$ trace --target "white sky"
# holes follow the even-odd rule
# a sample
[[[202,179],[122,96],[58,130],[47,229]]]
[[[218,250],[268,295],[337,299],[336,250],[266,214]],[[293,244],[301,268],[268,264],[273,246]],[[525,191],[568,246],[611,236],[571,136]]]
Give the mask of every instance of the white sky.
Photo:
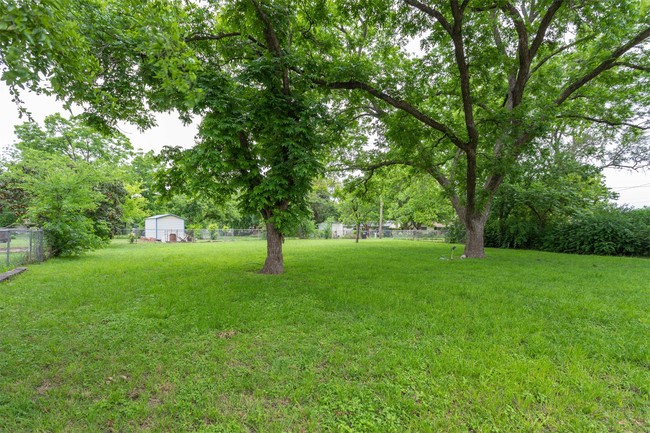
[[[175,114],[158,114],[158,127],[140,133],[137,128],[131,125],[121,124],[120,128],[131,141],[134,149],[141,149],[145,151],[153,150],[157,153],[164,145],[173,146],[191,147],[194,142],[194,137],[198,126],[197,122],[187,126],[183,125]],[[650,172],[635,172],[607,169],[605,172],[607,185],[620,195],[618,203],[638,207],[650,206]],[[0,81],[0,154],[6,151],[8,145],[15,142],[14,126],[28,120],[20,119],[17,107],[12,101],[8,89],[4,83]],[[61,103],[53,98],[41,95],[28,94],[26,91],[21,97],[35,120],[41,124],[46,116],[58,112],[65,114]],[[80,115],[80,110],[74,113]]]

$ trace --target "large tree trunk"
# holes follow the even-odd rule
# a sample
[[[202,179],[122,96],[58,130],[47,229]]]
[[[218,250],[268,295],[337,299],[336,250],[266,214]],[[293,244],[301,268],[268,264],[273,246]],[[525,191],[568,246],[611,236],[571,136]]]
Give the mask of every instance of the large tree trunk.
[[[267,235],[267,255],[265,263],[260,273],[265,274],[282,274],[284,270],[282,248],[282,234],[276,229],[272,223],[268,222],[266,223]]]
[[[359,242],[360,232],[360,225],[361,224],[357,223],[356,228],[356,238],[355,242],[357,243]]]
[[[484,243],[484,230],[487,219],[487,215],[482,215],[473,215],[465,219],[466,239],[464,254],[467,258],[485,258]]]

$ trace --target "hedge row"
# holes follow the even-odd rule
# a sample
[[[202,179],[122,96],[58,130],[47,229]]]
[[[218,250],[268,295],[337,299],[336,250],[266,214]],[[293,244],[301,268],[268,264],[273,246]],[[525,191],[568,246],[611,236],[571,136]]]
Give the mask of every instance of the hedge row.
[[[567,253],[650,257],[650,208],[642,209],[616,209],[580,214],[560,222],[555,222],[545,227],[540,227],[532,222],[515,220],[505,222],[492,219],[486,226],[486,246],[533,249]]]

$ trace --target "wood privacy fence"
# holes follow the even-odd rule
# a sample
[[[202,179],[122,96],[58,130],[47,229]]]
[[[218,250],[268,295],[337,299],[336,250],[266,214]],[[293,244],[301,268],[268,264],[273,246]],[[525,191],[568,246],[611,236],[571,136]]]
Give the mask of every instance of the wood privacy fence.
[[[37,229],[0,228],[0,270],[7,270],[27,263],[42,262],[45,258],[45,251],[43,230]]]

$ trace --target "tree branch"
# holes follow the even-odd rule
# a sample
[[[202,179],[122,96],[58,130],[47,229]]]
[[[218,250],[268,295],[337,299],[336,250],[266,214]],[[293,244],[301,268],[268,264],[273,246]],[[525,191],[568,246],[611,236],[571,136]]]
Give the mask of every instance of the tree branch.
[[[412,105],[404,101],[396,99],[389,95],[363,82],[352,80],[344,82],[333,82],[329,83],[321,79],[312,79],[317,84],[332,89],[362,90],[386,102],[390,105],[407,113],[426,125],[443,133],[455,145],[464,151],[468,150],[467,144],[457,137],[449,127],[433,119],[420,111]]]
[[[500,50],[503,55],[507,57],[507,53],[505,45],[503,42],[498,26],[498,22],[495,10],[491,10],[491,17],[494,21],[493,28],[493,36],[496,48]]]
[[[452,184],[448,178],[444,176],[437,166],[426,167],[426,172],[430,174],[438,182],[445,192],[447,192],[453,207],[457,213],[460,218],[464,219],[465,211],[461,205],[459,196],[455,192]]]
[[[518,35],[518,53],[519,67],[514,85],[510,90],[511,94],[511,98],[510,102],[513,108],[518,106],[522,102],[525,85],[529,76],[531,60],[530,53],[528,46],[528,33],[523,18],[517,9],[509,2],[502,6],[502,10],[505,14],[510,16],[512,20]]]
[[[570,48],[571,48],[586,40],[592,39],[594,37],[590,35],[590,36],[578,39],[572,42],[557,49],[550,54],[544,58],[531,70],[530,75],[534,74],[537,70],[541,68],[545,63],[555,56]]]
[[[627,62],[615,62],[614,66],[624,66],[633,69],[646,72],[650,72],[650,67],[641,65],[634,64]]]
[[[532,60],[535,57],[538,50],[544,40],[544,38],[557,10],[562,6],[564,0],[555,0],[551,5],[542,19],[534,40],[531,45],[529,55]],[[532,14],[532,7],[531,12]]]
[[[417,0],[404,0],[407,4],[418,9],[433,18],[437,20],[451,36],[452,31],[452,27],[448,20],[444,16],[441,12],[429,6],[424,4]]]
[[[201,41],[208,40],[220,40],[231,37],[241,36],[241,32],[230,32],[232,33],[209,34],[194,34],[190,36],[185,38],[185,42]]]
[[[557,115],[556,118],[567,118],[585,120],[596,123],[605,124],[613,127],[626,126],[637,129],[642,130],[650,130],[650,127],[646,127],[639,125],[627,122],[620,122],[586,116],[569,114],[565,114],[563,115]]]
[[[470,142],[470,147],[475,148],[478,144],[478,133],[474,120],[470,84],[470,73],[465,54],[462,32],[463,10],[458,4],[457,0],[452,0],[451,5],[454,18],[452,37],[454,45],[454,51],[460,77],[461,91],[466,127]]]
[[[648,26],[631,40],[614,51],[607,59],[600,63],[597,67],[569,85],[565,89],[555,101],[555,105],[560,105],[570,97],[573,93],[598,76],[603,72],[615,66],[616,60],[626,53],[628,51],[641,43],[650,37],[650,26]]]
[[[409,5],[436,19],[451,36],[454,44],[456,62],[459,70],[461,85],[461,92],[465,118],[466,127],[470,141],[469,146],[473,147],[477,146],[478,140],[478,132],[474,120],[471,95],[470,90],[469,67],[465,58],[464,45],[462,37],[462,27],[463,13],[469,2],[465,1],[460,6],[457,0],[452,0],[451,4],[454,21],[453,25],[443,16],[441,12],[416,0],[403,0]]]

